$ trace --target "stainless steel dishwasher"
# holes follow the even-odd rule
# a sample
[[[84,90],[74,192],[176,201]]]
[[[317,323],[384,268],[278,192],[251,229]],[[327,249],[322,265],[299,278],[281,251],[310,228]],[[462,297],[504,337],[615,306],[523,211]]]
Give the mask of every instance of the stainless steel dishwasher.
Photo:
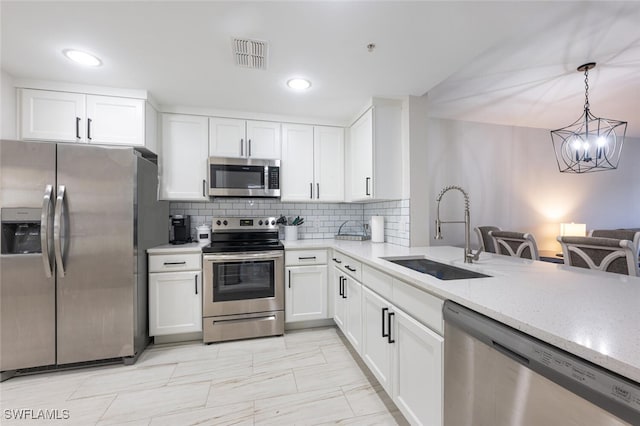
[[[640,384],[627,379],[448,300],[444,306],[445,333],[444,422],[446,426],[551,425],[640,425]]]

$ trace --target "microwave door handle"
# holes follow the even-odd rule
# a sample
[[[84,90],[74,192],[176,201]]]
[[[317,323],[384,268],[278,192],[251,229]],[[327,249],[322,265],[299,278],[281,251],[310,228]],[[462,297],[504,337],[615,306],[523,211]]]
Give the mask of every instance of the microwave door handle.
[[[52,269],[49,248],[50,224],[51,198],[53,191],[53,185],[46,185],[42,204],[40,228],[41,251],[46,278],[52,278]]]
[[[61,240],[63,207],[66,189],[65,185],[59,185],[57,196],[54,217],[54,249],[57,267],[60,278],[65,276],[64,262],[62,250],[62,244]]]

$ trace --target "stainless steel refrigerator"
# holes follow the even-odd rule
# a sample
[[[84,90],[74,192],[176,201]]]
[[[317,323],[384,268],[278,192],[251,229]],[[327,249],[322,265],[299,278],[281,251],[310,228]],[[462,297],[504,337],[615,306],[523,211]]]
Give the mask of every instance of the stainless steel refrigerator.
[[[116,358],[132,363],[148,343],[147,276],[146,248],[168,242],[168,204],[157,200],[157,166],[130,147],[104,147],[81,144],[48,143],[1,140],[0,145],[0,212],[2,223],[0,270],[0,369],[5,379],[18,370],[35,367],[64,365]]]

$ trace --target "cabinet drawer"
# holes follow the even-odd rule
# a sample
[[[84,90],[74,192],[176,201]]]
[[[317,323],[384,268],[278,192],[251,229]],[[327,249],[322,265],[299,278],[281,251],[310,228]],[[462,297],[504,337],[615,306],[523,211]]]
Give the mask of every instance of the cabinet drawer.
[[[362,264],[354,259],[337,251],[333,251],[330,263],[337,267],[341,272],[344,272],[360,282],[362,277]]]
[[[442,311],[444,302],[445,301],[400,280],[393,279],[392,296],[392,301],[394,305],[408,313],[416,319],[441,335],[443,335],[443,320]]]
[[[392,300],[392,291],[393,281],[392,277],[367,265],[363,265],[362,270],[362,283],[367,287],[374,291],[388,300]]]
[[[181,253],[183,254],[173,254],[149,255],[149,272],[167,272],[189,270],[201,270],[201,259],[202,257],[200,253],[191,253],[187,254]]]
[[[293,251],[285,250],[285,262],[286,266],[310,265],[323,264],[327,263],[327,250],[291,250]]]

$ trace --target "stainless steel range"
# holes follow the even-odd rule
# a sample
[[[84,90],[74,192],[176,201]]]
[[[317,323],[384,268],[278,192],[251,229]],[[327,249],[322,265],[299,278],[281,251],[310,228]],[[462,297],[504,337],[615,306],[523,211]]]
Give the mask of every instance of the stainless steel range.
[[[284,247],[278,238],[278,228],[274,217],[267,218],[213,218],[212,223],[212,241],[210,245],[203,248],[204,283],[203,288],[203,338],[205,343],[273,335],[282,335],[284,331]]]

